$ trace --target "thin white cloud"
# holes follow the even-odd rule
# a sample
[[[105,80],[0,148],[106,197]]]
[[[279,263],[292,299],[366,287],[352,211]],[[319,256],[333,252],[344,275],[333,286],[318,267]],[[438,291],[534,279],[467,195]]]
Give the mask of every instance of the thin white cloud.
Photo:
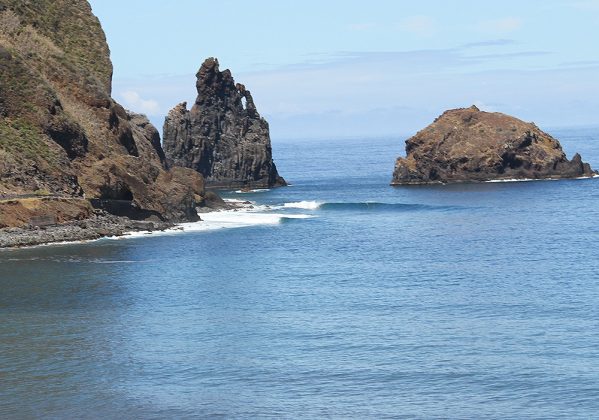
[[[496,105],[487,103],[481,100],[474,100],[474,105],[478,107],[480,110],[488,112],[497,112],[498,110],[497,106]],[[506,105],[500,104],[501,107],[501,105],[505,106]]]
[[[580,60],[576,61],[573,61],[563,62],[558,65],[561,67],[577,67],[575,68],[584,67],[599,67],[599,60]]]
[[[587,11],[599,11],[599,0],[581,0],[583,1],[578,1],[572,4],[575,8]]]
[[[395,71],[403,74],[408,73],[422,72],[435,73],[445,71],[449,69],[454,70],[459,68],[473,70],[473,66],[499,64],[504,68],[517,59],[524,59],[550,55],[552,52],[537,50],[505,52],[500,47],[509,46],[516,43],[500,41],[489,41],[479,43],[467,44],[453,48],[412,50],[404,51],[343,51],[330,54],[322,54],[317,57],[303,62],[274,69],[275,72],[286,71],[301,71],[316,70],[341,66],[351,63],[356,66],[368,65],[375,62],[388,66],[398,67]],[[487,45],[500,48],[491,51],[477,47]],[[364,71],[364,77],[368,77],[371,71]]]
[[[478,55],[474,55],[468,56],[469,59],[476,60],[499,60],[517,58],[526,58],[543,56],[553,54],[549,51],[519,51],[521,52],[503,53],[484,54]]]
[[[352,31],[366,31],[374,28],[378,25],[374,23],[354,23],[349,25],[348,24],[348,29]]]
[[[147,100],[142,98],[139,93],[133,90],[126,90],[122,92],[121,91],[120,96],[127,107],[136,112],[140,112],[149,115],[156,115],[160,114],[160,109],[159,105],[157,101],[151,99]]]
[[[403,31],[411,33],[418,36],[425,37],[429,37],[435,34],[437,30],[437,26],[435,20],[428,16],[421,15],[415,16],[408,17],[400,21],[398,25],[398,28]]]
[[[498,19],[482,21],[477,24],[478,29],[484,32],[488,32],[505,34],[513,32],[521,28],[523,24],[522,19],[517,17],[507,17]]]
[[[518,43],[514,40],[510,39],[495,39],[491,40],[483,41],[467,43],[462,45],[461,48],[465,49],[468,48],[476,48],[483,47],[481,48],[492,47],[501,47],[515,45]]]

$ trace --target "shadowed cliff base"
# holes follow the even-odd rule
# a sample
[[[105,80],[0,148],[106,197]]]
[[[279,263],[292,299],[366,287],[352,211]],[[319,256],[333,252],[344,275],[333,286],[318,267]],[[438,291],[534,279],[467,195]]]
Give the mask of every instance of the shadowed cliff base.
[[[527,123],[505,114],[480,111],[475,105],[471,107],[449,110],[445,112],[430,125],[406,141],[406,157],[399,157],[396,162],[391,185],[473,182],[481,182],[494,180],[523,179],[572,178],[590,177],[596,174],[587,163],[582,162],[580,154],[575,154],[572,160],[568,160],[559,142],[548,134],[539,129],[534,123]]]
[[[229,70],[220,71],[218,60],[214,58],[207,58],[198,71],[196,86],[198,94],[193,105],[189,111],[185,102],[178,105],[170,111],[165,120],[163,132],[164,148],[169,164],[195,169],[204,176],[207,188],[261,188],[286,185],[285,180],[280,176],[272,159],[272,151],[268,123],[259,115],[250,92],[241,84],[236,84]]]

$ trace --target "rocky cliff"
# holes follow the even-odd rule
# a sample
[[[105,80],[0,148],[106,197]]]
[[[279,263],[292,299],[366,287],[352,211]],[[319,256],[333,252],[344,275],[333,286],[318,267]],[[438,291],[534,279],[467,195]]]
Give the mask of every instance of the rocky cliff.
[[[126,207],[129,203],[128,215],[145,219],[150,216],[164,220],[174,221],[196,219],[195,205],[204,192],[202,177],[193,171],[181,168],[168,171],[157,130],[143,116],[131,114],[111,98],[112,66],[104,33],[89,4],[83,0],[0,0],[0,198],[36,195],[67,197],[84,197],[109,208],[107,202],[116,200]]]
[[[259,115],[250,92],[241,84],[236,84],[229,70],[220,71],[218,60],[210,57],[202,65],[197,74],[196,86],[198,94],[191,110],[187,110],[186,103],[181,103],[171,110],[165,120],[163,134],[164,148],[167,158],[172,164],[194,169],[203,175],[208,186],[219,187],[246,187],[255,188],[286,185],[284,179],[280,177],[273,161],[268,123]]]
[[[397,159],[391,185],[466,182],[475,182],[502,179],[574,178],[594,175],[589,165],[582,162],[580,155],[576,154],[571,161],[567,159],[558,141],[532,123],[527,123],[505,114],[484,112],[474,106],[467,108],[450,110],[445,112],[430,125],[406,141],[406,157]]]

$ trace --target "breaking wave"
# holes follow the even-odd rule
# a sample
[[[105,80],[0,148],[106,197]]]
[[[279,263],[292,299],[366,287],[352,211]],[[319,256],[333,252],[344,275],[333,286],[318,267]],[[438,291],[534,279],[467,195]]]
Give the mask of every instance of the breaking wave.
[[[294,208],[308,210],[351,211],[399,211],[422,210],[440,210],[455,209],[460,208],[455,206],[440,206],[421,204],[392,203],[374,202],[329,202],[307,201],[284,203],[282,208]]]
[[[295,202],[285,203],[283,204],[283,208],[294,208],[298,209],[315,210],[321,207],[324,203],[316,201],[301,201],[299,202]]]
[[[267,188],[262,188],[264,189],[260,189],[242,190],[238,190],[234,192],[237,194],[241,194],[258,193],[267,192],[271,190]]]
[[[305,214],[288,214],[276,212],[271,212],[273,207],[232,199],[226,199],[227,202],[239,204],[240,208],[210,212],[200,214],[202,221],[194,222],[182,223],[168,230],[155,232],[129,232],[125,236],[109,238],[112,239],[121,239],[152,236],[170,235],[179,234],[187,232],[204,232],[222,229],[239,228],[263,225],[276,225],[298,219],[306,219],[313,218],[313,215]]]

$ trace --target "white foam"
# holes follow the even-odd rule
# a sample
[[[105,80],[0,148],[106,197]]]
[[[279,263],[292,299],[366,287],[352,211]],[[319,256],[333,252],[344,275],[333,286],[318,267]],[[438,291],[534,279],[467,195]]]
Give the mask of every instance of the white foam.
[[[124,232],[123,235],[117,236],[109,236],[98,239],[100,240],[105,239],[114,240],[118,240],[135,238],[146,237],[151,235],[154,236],[158,236],[170,234],[177,233],[176,230],[180,230],[175,227],[173,228],[162,231],[138,231]]]
[[[30,245],[16,246],[4,248],[0,248],[0,251],[12,251],[21,249],[25,249],[43,247],[49,247],[59,245],[77,245],[84,244],[97,241],[103,238],[97,239],[78,240],[68,241],[70,240],[63,241],[59,241]]]
[[[252,203],[246,200],[237,199],[231,198],[227,198],[223,200],[228,203],[243,204]]]
[[[596,175],[578,177],[574,178],[540,178],[538,179],[522,178],[500,179],[484,181],[486,183],[493,183],[516,182],[520,182],[543,181],[554,181],[572,179],[589,179],[599,177],[599,174],[594,174]]]
[[[180,225],[184,231],[192,231],[211,230],[223,228],[242,227],[257,225],[275,225],[280,223],[283,219],[288,218],[302,219],[311,217],[312,216],[302,214],[290,215],[279,213],[265,213],[261,212],[256,208],[246,211],[239,210],[237,211],[233,210],[207,213],[201,215],[204,221],[192,223],[185,223]]]
[[[286,208],[293,208],[309,210],[315,210],[321,207],[323,203],[322,202],[314,201],[299,201],[301,202],[296,202],[284,203],[283,207]]]
[[[521,182],[540,181],[553,181],[558,179],[556,178],[532,179],[524,178],[512,178],[510,179],[499,179],[484,181],[486,183],[498,183],[517,182]]]
[[[273,207],[266,205],[259,205],[254,202],[245,200],[233,199],[225,199],[224,201],[235,206],[233,209],[226,211],[239,212],[245,212],[249,211],[253,212],[268,211],[272,210],[278,207]],[[207,214],[206,212],[202,214]]]
[[[170,229],[162,231],[146,232],[148,231],[129,232],[122,236],[107,238],[119,240],[122,239],[146,237],[149,235],[157,236],[172,235],[188,232],[203,232],[224,229],[248,227],[262,225],[276,225],[280,223],[285,219],[305,219],[314,217],[312,215],[302,214],[264,213],[259,208],[267,206],[257,206],[251,209],[238,209],[219,211],[201,214],[202,221],[194,222],[182,223]]]
[[[258,193],[267,192],[271,190],[269,189],[254,189],[250,190],[239,190],[235,191],[235,193],[240,194],[254,193]]]

